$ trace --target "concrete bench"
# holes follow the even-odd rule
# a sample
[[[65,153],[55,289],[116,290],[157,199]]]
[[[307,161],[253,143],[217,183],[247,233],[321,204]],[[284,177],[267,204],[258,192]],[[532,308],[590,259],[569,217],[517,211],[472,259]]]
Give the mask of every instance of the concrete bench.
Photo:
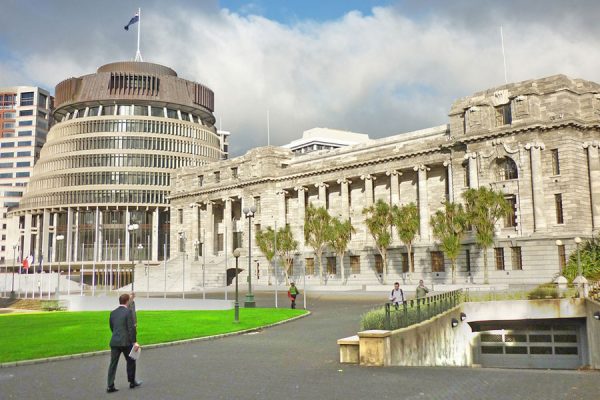
[[[359,339],[358,335],[348,337],[337,340],[337,344],[339,345],[340,357],[340,363],[359,364],[360,357],[359,352]]]

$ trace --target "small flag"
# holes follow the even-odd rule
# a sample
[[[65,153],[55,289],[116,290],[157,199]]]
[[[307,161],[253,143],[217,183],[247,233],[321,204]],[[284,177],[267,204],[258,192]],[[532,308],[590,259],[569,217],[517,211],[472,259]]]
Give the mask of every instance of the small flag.
[[[29,257],[25,257],[23,260],[22,264],[22,268],[26,270],[27,271],[29,267]]]
[[[130,19],[129,23],[125,26],[124,27],[125,30],[128,31],[130,26],[138,22],[139,20],[139,13],[137,13]]]

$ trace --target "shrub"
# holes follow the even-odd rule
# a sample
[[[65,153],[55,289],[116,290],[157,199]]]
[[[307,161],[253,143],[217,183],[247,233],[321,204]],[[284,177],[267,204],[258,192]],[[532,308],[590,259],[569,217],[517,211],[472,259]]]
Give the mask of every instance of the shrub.
[[[372,330],[377,329],[381,330],[384,329],[385,323],[385,310],[382,306],[371,310],[361,316],[360,330]]]
[[[552,283],[546,283],[539,286],[529,292],[528,293],[527,298],[531,300],[534,299],[560,298],[560,294],[556,285]]]

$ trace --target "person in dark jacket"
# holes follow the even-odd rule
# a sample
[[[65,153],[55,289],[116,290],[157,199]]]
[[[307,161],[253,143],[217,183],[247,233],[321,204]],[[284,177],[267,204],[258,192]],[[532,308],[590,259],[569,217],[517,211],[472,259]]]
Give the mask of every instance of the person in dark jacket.
[[[128,356],[133,348],[136,352],[139,348],[136,338],[136,330],[131,312],[128,308],[128,304],[130,297],[128,294],[122,294],[119,298],[119,307],[112,311],[109,319],[109,323],[112,334],[110,342],[111,352],[111,359],[108,371],[107,392],[112,393],[118,391],[114,385],[116,372],[120,355],[123,353],[127,363],[127,376],[131,389],[141,385],[141,382],[135,380],[136,368],[136,361]]]

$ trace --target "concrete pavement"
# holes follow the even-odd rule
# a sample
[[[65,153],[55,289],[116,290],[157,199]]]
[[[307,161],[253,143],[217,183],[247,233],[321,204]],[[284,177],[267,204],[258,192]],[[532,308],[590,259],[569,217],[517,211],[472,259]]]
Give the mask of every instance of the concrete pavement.
[[[313,293],[308,297],[312,316],[255,333],[196,343],[146,350],[138,364],[138,378],[145,381],[141,388],[130,390],[126,383],[124,362],[120,362],[116,384],[121,390],[113,394],[105,394],[108,355],[5,369],[0,369],[0,391],[2,399],[94,399],[98,398],[159,399],[265,399],[269,400],[308,399],[470,399],[597,399],[600,386],[600,374],[595,372],[481,369],[461,368],[411,368],[405,367],[371,368],[339,364],[336,339],[357,333],[360,314],[382,301],[382,294],[356,293]],[[273,306],[273,293],[259,292],[256,296],[258,306]],[[284,293],[280,293],[280,305],[289,305]],[[222,298],[221,294],[211,293],[209,298]],[[142,303],[144,299],[139,296],[136,302]]]

